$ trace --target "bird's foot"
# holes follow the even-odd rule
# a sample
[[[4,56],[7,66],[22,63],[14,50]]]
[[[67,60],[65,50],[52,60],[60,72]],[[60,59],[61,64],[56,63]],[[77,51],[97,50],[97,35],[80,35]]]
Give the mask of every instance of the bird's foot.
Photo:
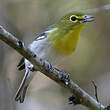
[[[66,73],[61,70],[57,68],[54,68],[61,74],[58,74],[59,79],[60,79],[65,82],[66,85],[68,85],[70,80],[70,74]]]
[[[52,65],[48,60],[44,60],[44,64],[46,68],[46,70],[51,70],[52,69]]]

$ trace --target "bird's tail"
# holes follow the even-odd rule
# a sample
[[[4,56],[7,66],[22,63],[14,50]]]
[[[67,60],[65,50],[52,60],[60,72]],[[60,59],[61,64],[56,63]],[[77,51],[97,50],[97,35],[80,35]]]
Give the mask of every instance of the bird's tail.
[[[26,93],[29,83],[27,83],[27,78],[29,73],[29,69],[27,70],[26,70],[22,81],[18,90],[15,96],[15,99],[16,101],[20,101],[20,103],[23,103],[25,98]]]

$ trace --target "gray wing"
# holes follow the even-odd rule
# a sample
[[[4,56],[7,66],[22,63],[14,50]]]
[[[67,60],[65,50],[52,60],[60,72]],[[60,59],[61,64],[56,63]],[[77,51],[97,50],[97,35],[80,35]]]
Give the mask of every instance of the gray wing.
[[[35,40],[41,40],[47,38],[47,35],[56,29],[57,28],[49,28],[45,30],[43,31],[45,32],[43,32],[36,37]]]
[[[45,32],[42,33],[35,38],[34,40],[38,41],[39,40],[45,39],[47,37],[47,33]]]

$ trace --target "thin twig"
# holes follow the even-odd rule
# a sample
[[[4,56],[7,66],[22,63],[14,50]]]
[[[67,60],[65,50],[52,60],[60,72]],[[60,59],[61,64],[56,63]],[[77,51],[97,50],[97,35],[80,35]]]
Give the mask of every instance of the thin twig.
[[[98,103],[99,101],[97,90],[97,87],[94,81],[92,81],[92,83],[95,89],[95,96]]]
[[[109,4],[102,6],[102,7],[90,9],[86,10],[86,13],[96,13],[100,12],[104,10],[110,10],[110,4]]]

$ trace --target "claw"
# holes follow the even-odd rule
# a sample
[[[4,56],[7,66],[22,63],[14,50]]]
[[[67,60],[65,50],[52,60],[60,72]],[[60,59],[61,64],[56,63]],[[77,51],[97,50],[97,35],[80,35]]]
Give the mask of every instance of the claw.
[[[52,67],[51,63],[47,60],[44,61],[45,63],[47,71],[48,69],[51,70],[52,68]]]
[[[70,79],[70,74],[66,73],[62,74],[65,75],[63,77],[67,79]]]
[[[56,68],[55,69],[60,73],[62,74],[58,74],[59,79],[60,79],[65,82],[66,85],[68,85],[70,80],[70,74],[63,72],[63,71]]]

